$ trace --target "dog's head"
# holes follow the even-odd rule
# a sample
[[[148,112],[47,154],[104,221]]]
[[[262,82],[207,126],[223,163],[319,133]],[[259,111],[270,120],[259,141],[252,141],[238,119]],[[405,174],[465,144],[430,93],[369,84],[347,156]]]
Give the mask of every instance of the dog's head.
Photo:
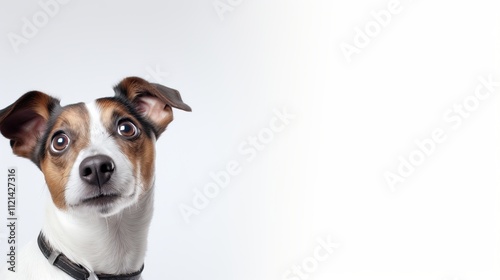
[[[42,170],[55,206],[62,210],[71,210],[104,216],[113,215],[138,201],[139,197],[153,186],[155,165],[155,142],[173,119],[172,107],[191,112],[190,107],[182,101],[178,91],[134,77],[124,78],[115,88],[115,97],[97,99],[90,103],[78,103],[62,107],[57,99],[37,91],[28,92],[11,105],[0,111],[0,132],[9,139],[14,154],[30,159]]]

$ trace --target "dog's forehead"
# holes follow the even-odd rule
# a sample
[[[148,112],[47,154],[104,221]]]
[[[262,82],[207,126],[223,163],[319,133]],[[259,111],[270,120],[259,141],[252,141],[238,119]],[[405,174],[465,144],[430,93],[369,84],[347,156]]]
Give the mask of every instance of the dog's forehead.
[[[135,112],[132,107],[128,103],[121,99],[108,97],[109,98],[101,98],[88,102],[81,102],[67,105],[57,108],[52,112],[48,127],[52,127],[57,124],[78,124],[86,121],[89,122],[92,117],[99,117],[100,120],[104,120],[112,114],[117,115],[130,114],[135,115]],[[95,119],[96,122],[99,119]]]
[[[70,104],[63,107],[61,107],[55,110],[51,116],[51,120],[54,125],[57,121],[64,122],[75,122],[79,120],[82,120],[82,118],[87,116],[88,115],[88,111],[85,103],[81,102],[80,103]]]
[[[54,134],[61,130],[73,134],[73,136],[78,136],[78,140],[88,142],[92,130],[100,129],[100,132],[103,133],[110,120],[104,125],[102,121],[110,118],[109,112],[114,112],[119,111],[124,114],[128,111],[127,105],[118,99],[110,98],[106,98],[104,99],[98,99],[87,103],[81,102],[58,107],[54,109],[47,124],[47,128],[39,144],[38,157],[39,159],[43,159],[47,151],[49,141]],[[102,115],[107,112],[107,116]]]

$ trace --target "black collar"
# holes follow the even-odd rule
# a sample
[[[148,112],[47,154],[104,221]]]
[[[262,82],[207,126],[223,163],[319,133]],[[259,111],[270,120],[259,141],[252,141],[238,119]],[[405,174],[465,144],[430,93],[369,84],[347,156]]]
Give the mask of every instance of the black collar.
[[[70,276],[75,279],[82,280],[138,280],[141,278],[141,274],[144,268],[144,264],[139,271],[129,274],[120,275],[98,274],[97,275],[93,272],[90,272],[82,266],[71,261],[63,254],[55,250],[53,251],[43,236],[41,231],[38,237],[38,244],[40,249],[43,254],[48,260],[50,264],[58,268]]]

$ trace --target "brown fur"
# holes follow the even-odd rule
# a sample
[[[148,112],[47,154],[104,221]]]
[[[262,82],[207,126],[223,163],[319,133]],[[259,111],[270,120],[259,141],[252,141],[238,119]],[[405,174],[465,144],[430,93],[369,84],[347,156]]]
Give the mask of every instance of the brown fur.
[[[84,104],[77,104],[66,107],[57,119],[51,131],[50,131],[48,140],[46,144],[46,156],[41,162],[41,168],[45,176],[46,181],[50,191],[53,202],[59,209],[66,209],[65,194],[65,190],[70,174],[72,168],[80,151],[89,145],[89,115]],[[70,139],[70,145],[64,153],[60,154],[53,153],[51,149],[52,135],[60,130],[64,130]]]
[[[117,134],[116,140],[122,152],[126,155],[133,166],[133,170],[138,170],[140,165],[141,171],[141,178],[145,185],[145,189],[149,189],[152,185],[155,163],[155,149],[154,151],[155,139],[150,135],[145,135],[144,130],[139,121],[131,114],[127,110],[121,103],[109,99],[99,100],[97,104],[101,111],[101,121],[108,130],[111,135],[116,135],[116,124],[114,123],[113,116],[118,114],[121,118],[131,120],[141,132],[137,139],[131,140],[123,139]]]

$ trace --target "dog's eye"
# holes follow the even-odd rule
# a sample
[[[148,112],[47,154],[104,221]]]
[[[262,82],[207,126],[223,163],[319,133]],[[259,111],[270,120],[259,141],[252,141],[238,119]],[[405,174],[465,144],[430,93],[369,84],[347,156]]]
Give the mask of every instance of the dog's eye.
[[[52,138],[51,150],[57,153],[63,152],[68,147],[70,143],[70,139],[69,138],[66,134],[62,133],[58,133],[60,134],[55,135],[53,139]]]
[[[139,134],[139,130],[138,129],[131,121],[127,120],[123,120],[118,123],[118,133],[125,138],[130,139],[135,137]]]

